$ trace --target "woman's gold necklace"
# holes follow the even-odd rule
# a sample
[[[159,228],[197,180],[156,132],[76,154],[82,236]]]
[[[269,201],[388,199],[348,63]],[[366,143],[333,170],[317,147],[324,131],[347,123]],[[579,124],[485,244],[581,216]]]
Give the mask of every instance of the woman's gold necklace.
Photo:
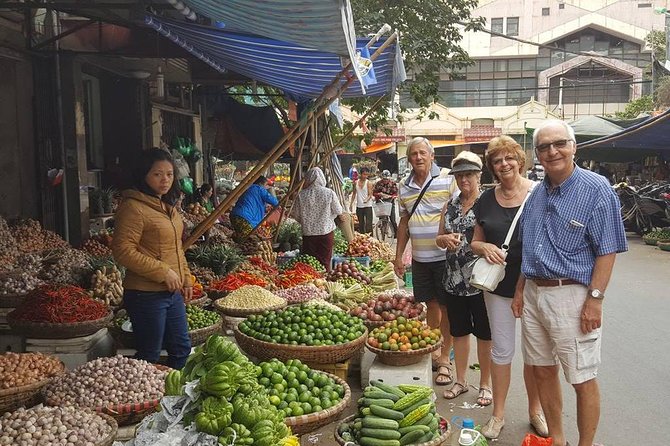
[[[511,200],[518,196],[521,191],[521,188],[517,188],[516,192],[512,195],[511,196],[507,196],[504,192],[504,191],[501,184],[500,190],[500,193],[503,198],[507,200]]]

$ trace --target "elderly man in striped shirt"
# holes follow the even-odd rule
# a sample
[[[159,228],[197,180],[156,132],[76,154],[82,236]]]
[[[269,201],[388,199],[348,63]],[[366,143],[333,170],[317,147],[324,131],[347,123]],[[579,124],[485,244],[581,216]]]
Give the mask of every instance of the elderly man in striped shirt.
[[[416,300],[427,304],[427,322],[432,327],[440,327],[444,340],[441,350],[434,353],[433,361],[437,374],[435,381],[437,385],[447,385],[453,381],[449,356],[451,348],[451,339],[446,304],[446,292],[442,282],[445,269],[446,254],[436,244],[441,211],[451,197],[456,185],[453,176],[448,176],[448,170],[444,175],[434,161],[434,149],[427,138],[418,137],[409,142],[407,153],[407,157],[412,167],[410,174],[399,185],[399,196],[398,200],[400,220],[398,225],[395,269],[397,276],[402,276],[404,269],[402,257],[407,244],[411,239],[413,287]]]
[[[602,310],[605,290],[609,281],[617,253],[627,251],[627,243],[621,218],[618,198],[605,178],[575,165],[573,160],[576,150],[574,131],[564,121],[550,120],[539,126],[533,136],[536,153],[545,170],[545,180],[531,194],[521,218],[520,237],[522,244],[522,272],[512,304],[514,315],[522,318],[522,337],[524,361],[532,365],[549,431],[555,446],[567,445],[561,420],[562,401],[558,370],[559,361],[567,381],[576,390],[579,446],[592,446],[600,415],[600,394],[596,377],[600,361]]]

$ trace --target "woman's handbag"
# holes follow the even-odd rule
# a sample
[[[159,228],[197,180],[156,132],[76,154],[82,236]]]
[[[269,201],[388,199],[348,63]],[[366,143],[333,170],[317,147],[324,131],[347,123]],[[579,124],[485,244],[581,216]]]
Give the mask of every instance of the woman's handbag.
[[[472,272],[469,283],[471,286],[484,291],[493,292],[504,278],[506,263],[500,264],[496,264],[490,263],[485,257],[477,257],[472,263]],[[533,187],[531,187],[523,202],[519,208],[510,226],[503,244],[501,248],[506,257],[510,241],[523,209]]]

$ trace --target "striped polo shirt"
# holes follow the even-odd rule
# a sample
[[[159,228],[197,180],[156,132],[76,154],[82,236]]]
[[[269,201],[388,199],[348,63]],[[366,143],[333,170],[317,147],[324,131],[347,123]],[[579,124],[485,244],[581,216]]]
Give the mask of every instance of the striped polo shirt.
[[[445,261],[445,251],[438,248],[435,242],[438,233],[441,211],[452,195],[455,184],[453,176],[440,173],[440,169],[434,162],[429,175],[426,179],[426,183],[430,178],[434,178],[408,223],[412,248],[412,259],[419,262]],[[424,184],[419,185],[414,182],[414,174],[412,171],[405,181],[400,183],[398,200],[399,206],[399,214],[401,218],[409,215],[423,188]]]

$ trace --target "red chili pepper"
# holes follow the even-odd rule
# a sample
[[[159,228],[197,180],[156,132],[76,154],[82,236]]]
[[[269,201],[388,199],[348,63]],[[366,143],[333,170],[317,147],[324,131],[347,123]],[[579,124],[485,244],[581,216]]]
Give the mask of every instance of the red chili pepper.
[[[37,322],[68,323],[88,321],[104,318],[109,312],[109,307],[102,303],[91,298],[82,288],[74,286],[65,286],[45,285],[34,290],[27,295],[23,302],[14,312],[12,316],[17,319]]]

